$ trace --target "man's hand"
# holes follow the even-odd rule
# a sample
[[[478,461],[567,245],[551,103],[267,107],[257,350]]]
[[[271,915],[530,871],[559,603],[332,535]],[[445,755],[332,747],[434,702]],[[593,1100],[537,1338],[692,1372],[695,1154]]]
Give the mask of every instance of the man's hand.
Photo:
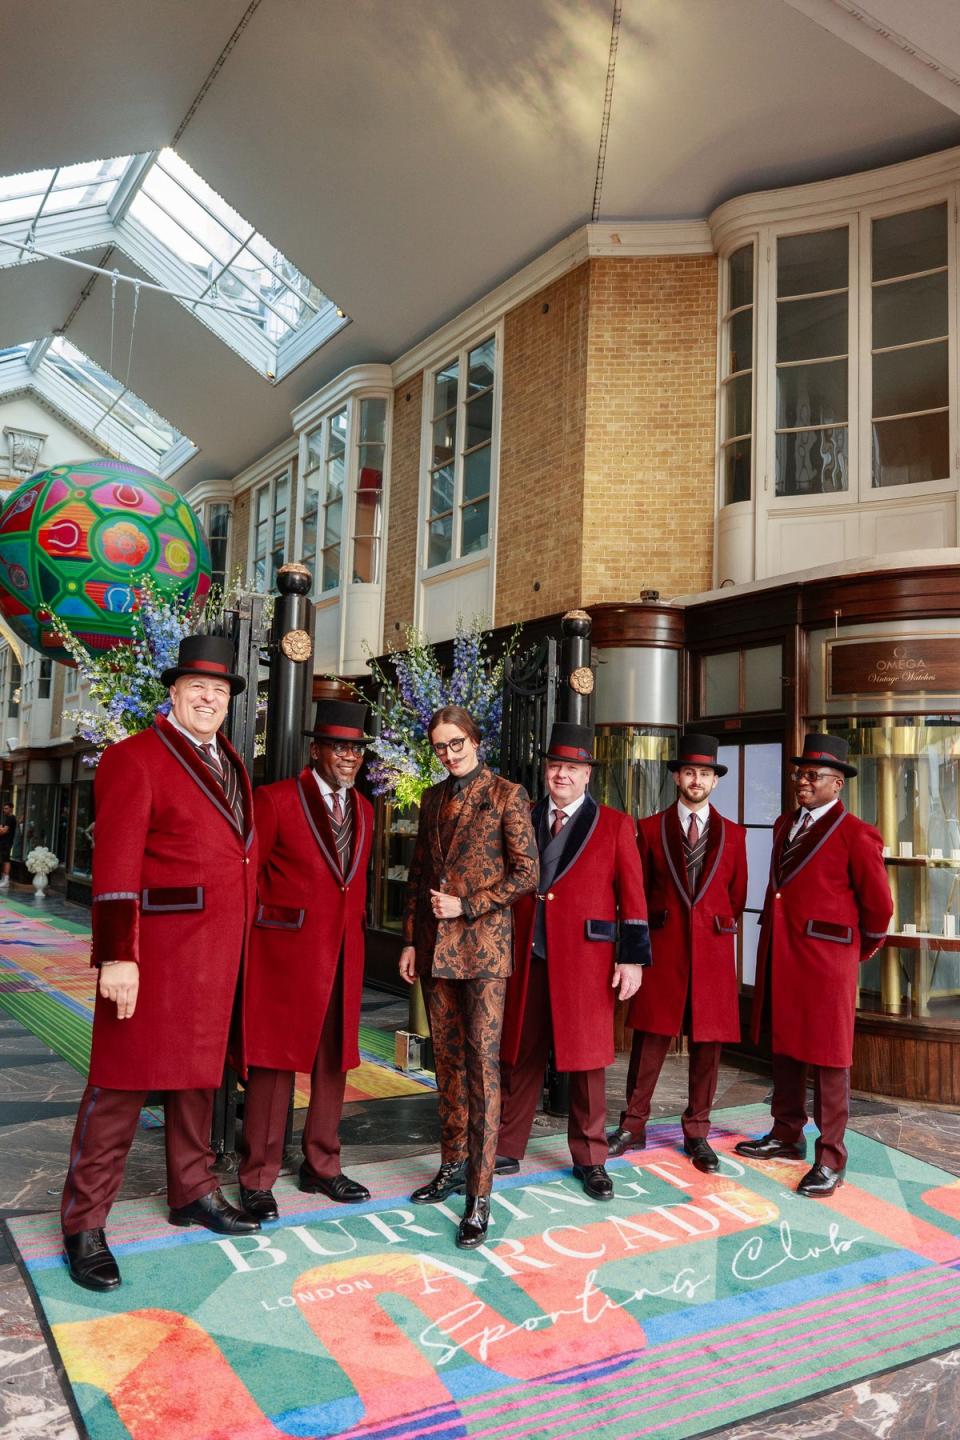
[[[444,892],[430,889],[431,905],[434,914],[438,919],[455,918],[461,916],[463,912],[460,896],[450,895]]]
[[[101,966],[99,988],[104,998],[115,1002],[117,1006],[117,1018],[121,1020],[132,1017],[136,1006],[139,984],[139,965],[129,960],[105,964]]]
[[[402,948],[399,963],[399,972],[402,979],[408,984],[412,984],[416,980],[415,967],[416,950],[414,946],[408,944]]]
[[[642,981],[643,967],[636,964],[618,964],[614,966],[612,981],[613,988],[619,986],[618,999],[627,1000],[639,991]]]

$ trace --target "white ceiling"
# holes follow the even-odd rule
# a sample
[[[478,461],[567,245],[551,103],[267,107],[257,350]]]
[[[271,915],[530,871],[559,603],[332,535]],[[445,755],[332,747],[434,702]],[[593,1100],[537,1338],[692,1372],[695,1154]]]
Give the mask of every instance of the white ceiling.
[[[289,411],[345,367],[363,361],[390,360],[591,216],[613,0],[259,0],[151,0],[44,0],[40,25],[37,5],[0,0],[0,174],[158,148],[169,143],[198,96],[199,101],[177,147],[183,158],[348,312],[353,323],[278,386],[273,388],[174,302],[143,292],[130,375],[131,387],[201,448],[176,479],[181,484],[234,474],[290,433]],[[853,171],[960,143],[960,39],[955,0],[777,0],[625,0],[601,209],[602,218],[700,218],[731,194]],[[0,272],[0,347],[47,333],[67,318],[87,278],[53,261]],[[69,328],[70,340],[104,366],[109,361],[109,284],[99,282]],[[114,368],[124,379],[130,293],[124,292]],[[202,96],[201,90],[238,24],[247,21]]]

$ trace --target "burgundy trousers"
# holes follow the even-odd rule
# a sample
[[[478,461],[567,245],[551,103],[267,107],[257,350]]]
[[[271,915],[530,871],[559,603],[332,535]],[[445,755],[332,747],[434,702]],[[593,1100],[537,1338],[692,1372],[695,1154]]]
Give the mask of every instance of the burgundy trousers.
[[[811,1065],[787,1056],[774,1054],[772,1058],[773,1074],[773,1094],[771,1108],[773,1119],[772,1134],[779,1140],[792,1144],[801,1140],[808,1117],[806,1101],[808,1072],[813,1071],[814,1099],[814,1121],[820,1133],[815,1145],[815,1163],[825,1165],[834,1170],[844,1170],[847,1160],[844,1135],[849,1116],[849,1069]]]
[[[497,1154],[517,1159],[524,1156],[543,1088],[544,1073],[552,1038],[552,1026],[547,961],[533,955],[530,962],[530,973],[523,1027],[517,1059],[513,1065],[501,1064],[501,1115]],[[569,1077],[568,1142],[573,1163],[584,1166],[603,1164],[608,1155],[605,1127],[606,1112],[605,1070],[601,1068],[567,1072]]]
[[[339,1130],[347,1076],[341,1067],[342,1046],[342,954],[330,996],[311,1073],[310,1098],[302,1138],[305,1178],[332,1178],[341,1172]],[[240,1183],[249,1190],[272,1189],[282,1165],[285,1129],[295,1072],[251,1066],[246,1089],[239,1172]]]
[[[639,1031],[634,1031],[627,1080],[627,1108],[621,1113],[620,1126],[637,1138],[643,1137],[649,1116],[654,1091],[673,1037]],[[710,1126],[710,1112],[716,1091],[721,1051],[721,1042],[697,1042],[689,1040],[688,1105],[681,1118],[683,1133],[687,1139],[707,1138]]]
[[[61,1214],[63,1232],[68,1235],[103,1227],[121,1184],[126,1159],[148,1091],[108,1090],[88,1084],[80,1102],[71,1148],[69,1169],[62,1193]],[[213,1191],[219,1183],[213,1171],[214,1157],[210,1144],[214,1094],[212,1090],[166,1091],[164,1103],[167,1195],[170,1208],[180,1208]]]

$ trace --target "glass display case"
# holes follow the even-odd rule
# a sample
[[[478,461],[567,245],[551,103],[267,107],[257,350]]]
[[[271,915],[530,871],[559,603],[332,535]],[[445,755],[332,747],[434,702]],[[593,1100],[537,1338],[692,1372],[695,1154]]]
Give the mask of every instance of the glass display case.
[[[375,871],[373,922],[377,928],[397,933],[401,932],[407,881],[418,827],[419,809],[414,807],[400,811],[388,802],[382,802],[382,822],[380,826]]]
[[[859,1009],[868,1012],[943,1020],[960,1020],[960,716],[895,716],[830,719],[830,730],[849,738],[852,763],[858,766],[859,776],[848,781],[844,796],[849,810],[880,829],[894,905],[889,937],[877,955],[861,968]]]

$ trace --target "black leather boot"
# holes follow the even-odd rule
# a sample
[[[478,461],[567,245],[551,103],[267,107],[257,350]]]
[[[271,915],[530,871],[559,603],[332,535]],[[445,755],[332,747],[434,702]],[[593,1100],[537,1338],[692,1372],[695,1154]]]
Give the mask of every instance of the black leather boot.
[[[467,1193],[465,1211],[457,1232],[456,1243],[459,1248],[475,1248],[484,1242],[487,1233],[490,1211],[490,1201],[488,1196],[472,1196]]]

